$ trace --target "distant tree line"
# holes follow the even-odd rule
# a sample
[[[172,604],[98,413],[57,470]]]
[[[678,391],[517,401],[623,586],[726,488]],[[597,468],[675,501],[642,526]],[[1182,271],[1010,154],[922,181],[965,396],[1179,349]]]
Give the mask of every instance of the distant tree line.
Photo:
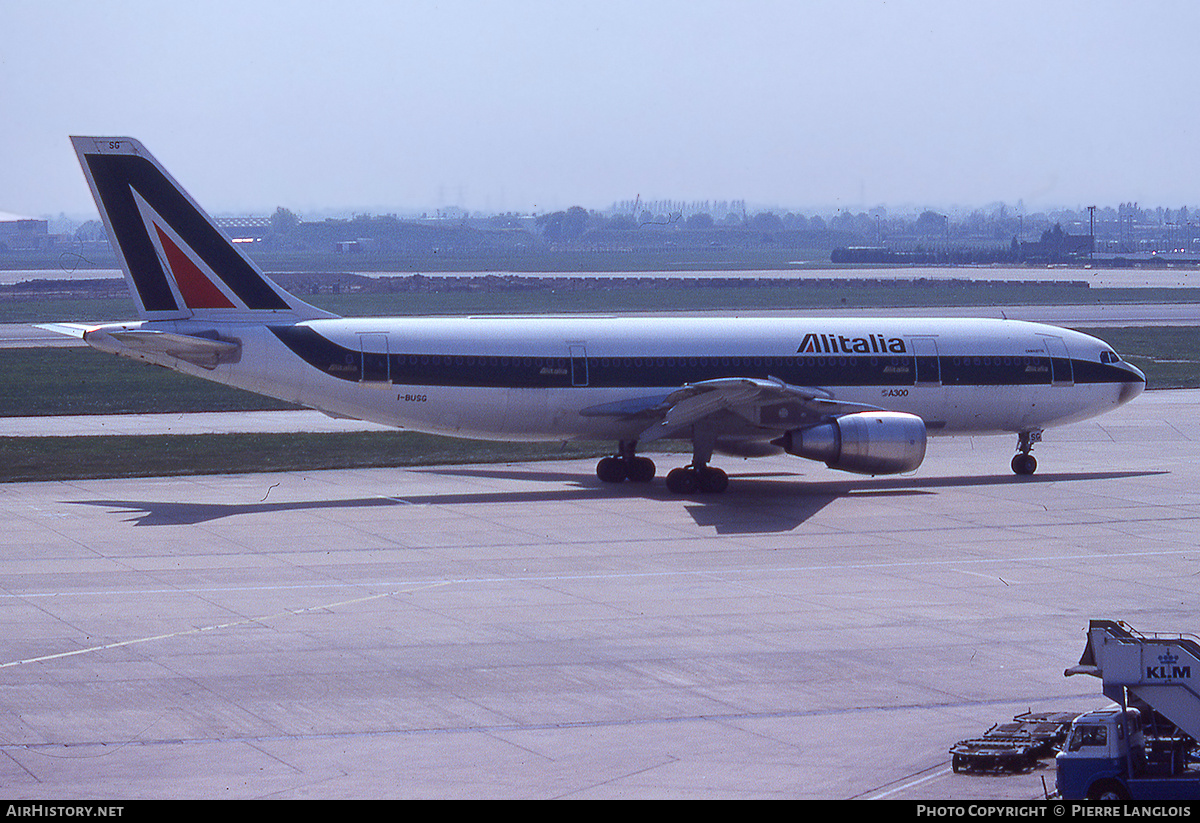
[[[897,214],[881,207],[858,211],[847,209],[804,213],[798,210],[751,208],[744,200],[698,201],[633,199],[600,211],[579,206],[535,215],[517,214],[472,215],[461,209],[443,209],[434,217],[400,218],[395,215],[356,215],[345,219],[307,220],[281,205],[267,219],[257,218],[263,229],[249,238],[257,249],[274,252],[399,251],[435,254],[450,251],[485,253],[489,250],[585,249],[608,250],[685,247],[732,248],[798,248],[837,251],[841,261],[865,256],[932,263],[958,261],[966,257],[980,263],[1067,259],[1083,253],[1170,250],[1200,253],[1200,219],[1195,208],[1145,208],[1134,202],[1107,207],[1065,209],[1028,213],[1022,205],[997,204],[957,213],[926,208]],[[88,221],[63,237],[83,248],[107,242],[100,222]],[[1078,238],[1087,236],[1086,250]]]

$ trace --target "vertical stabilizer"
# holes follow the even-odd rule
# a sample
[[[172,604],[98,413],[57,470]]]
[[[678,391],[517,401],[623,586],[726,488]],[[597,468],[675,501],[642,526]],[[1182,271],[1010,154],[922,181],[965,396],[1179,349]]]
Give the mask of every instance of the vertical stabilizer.
[[[142,320],[201,319],[257,319],[303,320],[334,316],[300,301],[274,283],[217,227],[215,223],[138,141],[128,137],[71,137],[72,141]]]

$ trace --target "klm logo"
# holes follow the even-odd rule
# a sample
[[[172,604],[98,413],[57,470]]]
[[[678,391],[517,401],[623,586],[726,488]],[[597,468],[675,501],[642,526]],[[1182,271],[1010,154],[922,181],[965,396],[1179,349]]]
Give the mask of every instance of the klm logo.
[[[908,352],[904,340],[900,338],[886,338],[881,335],[870,334],[865,337],[852,337],[841,335],[808,333],[804,337],[798,349],[798,353],[815,354],[848,354],[863,353],[902,354]]]
[[[1179,658],[1168,651],[1168,652],[1158,657],[1159,665],[1146,667],[1146,679],[1153,680],[1163,680],[1190,679],[1190,666],[1181,666],[1177,665]]]

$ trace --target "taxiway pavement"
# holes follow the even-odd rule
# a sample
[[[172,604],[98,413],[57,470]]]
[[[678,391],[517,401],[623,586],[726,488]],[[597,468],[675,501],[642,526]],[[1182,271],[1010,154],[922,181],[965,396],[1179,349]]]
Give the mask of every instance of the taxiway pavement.
[[[1200,528],[1200,391],[1158,391],[1098,420],[1047,433],[1033,478],[1009,473],[1010,438],[934,439],[923,467],[911,477],[871,478],[845,475],[796,458],[724,462],[732,481],[725,495],[679,499],[661,486],[601,485],[590,461],[224,476],[4,484],[0,490],[0,784],[8,798],[210,798],[1040,798],[1054,764],[1017,776],[953,774],[947,749],[1025,710],[1081,711],[1105,704],[1097,679],[1062,675],[1080,657],[1089,618],[1123,619],[1140,631],[1195,631]]]

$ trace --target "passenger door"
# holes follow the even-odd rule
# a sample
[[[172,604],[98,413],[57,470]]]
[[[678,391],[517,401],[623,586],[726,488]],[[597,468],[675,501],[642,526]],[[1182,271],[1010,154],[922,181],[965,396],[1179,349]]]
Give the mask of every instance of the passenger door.
[[[360,341],[361,363],[360,382],[384,385],[390,384],[388,337],[385,333],[364,333],[359,335]]]
[[[913,349],[915,364],[915,386],[920,387],[935,387],[941,385],[940,363],[938,353],[936,338],[932,337],[913,337],[911,341]]]
[[[569,344],[571,384],[576,387],[586,387],[589,381],[586,345],[582,343]]]
[[[1068,387],[1074,385],[1073,374],[1073,369],[1068,350],[1063,339],[1055,336],[1043,335],[1043,339],[1050,358],[1051,372],[1051,382],[1053,386]]]

